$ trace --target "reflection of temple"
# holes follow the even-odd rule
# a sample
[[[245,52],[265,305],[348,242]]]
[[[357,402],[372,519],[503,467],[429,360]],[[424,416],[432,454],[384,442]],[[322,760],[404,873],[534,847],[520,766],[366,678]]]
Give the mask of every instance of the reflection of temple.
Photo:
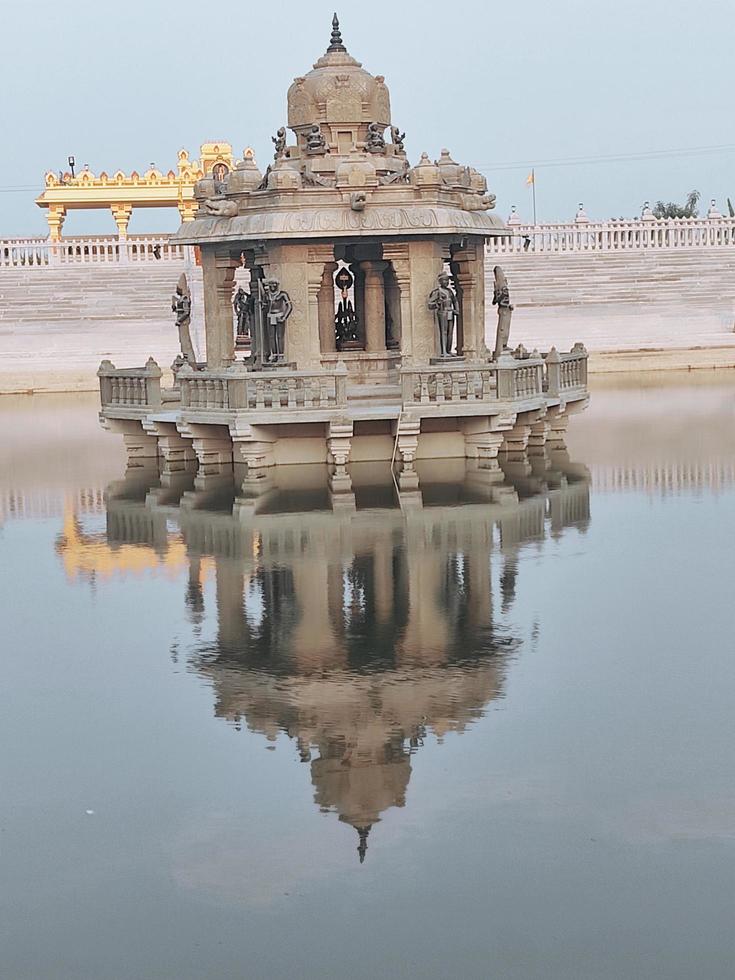
[[[152,550],[162,548],[161,530],[176,522],[192,569],[213,561],[216,581],[217,634],[209,643],[194,638],[188,657],[190,668],[213,686],[216,715],[273,740],[282,732],[295,741],[302,761],[309,763],[317,805],[357,829],[360,860],[364,858],[369,830],[390,807],[405,805],[412,756],[428,736],[465,731],[502,692],[506,658],[520,643],[519,632],[508,623],[517,585],[519,549],[574,526],[584,531],[590,518],[587,472],[560,453],[555,461],[508,464],[507,472],[478,470],[462,462],[418,465],[418,480],[407,495],[384,473],[353,467],[351,493],[333,493],[325,468],[276,469],[266,480],[237,482],[229,468],[198,476],[161,477],[150,470],[148,492],[141,492],[142,469],[132,471],[137,488],[120,481],[108,494],[108,540],[111,548],[148,538]],[[197,593],[198,620],[206,614],[203,591]],[[191,578],[186,598],[191,611]]]

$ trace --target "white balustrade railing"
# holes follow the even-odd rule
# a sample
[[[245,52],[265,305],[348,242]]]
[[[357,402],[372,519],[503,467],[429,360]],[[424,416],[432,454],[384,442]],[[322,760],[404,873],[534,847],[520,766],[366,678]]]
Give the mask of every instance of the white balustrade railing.
[[[735,245],[735,218],[715,217],[716,218],[610,220],[606,222],[577,222],[531,225],[515,225],[510,227],[511,237],[489,239],[487,249],[490,254],[537,253],[598,252],[644,249],[666,249],[726,247]]]
[[[0,267],[48,266],[70,264],[91,264],[137,262],[180,261],[186,257],[186,246],[171,242],[168,235],[139,235],[121,239],[116,236],[101,236],[64,238],[57,242],[52,242],[45,238],[30,238],[0,239]]]

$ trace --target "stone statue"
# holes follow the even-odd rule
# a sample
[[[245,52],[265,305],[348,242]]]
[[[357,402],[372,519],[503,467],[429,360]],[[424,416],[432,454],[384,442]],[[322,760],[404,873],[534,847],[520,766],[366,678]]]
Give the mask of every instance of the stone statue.
[[[362,347],[359,337],[359,323],[352,303],[349,297],[349,290],[354,286],[354,277],[348,269],[342,267],[337,274],[335,282],[340,291],[340,300],[335,317],[335,336],[338,350],[358,349]]]
[[[405,132],[401,133],[398,127],[392,124],[390,128],[391,132],[391,140],[396,149],[396,152],[400,153],[404,153],[404,148]]]
[[[277,131],[276,136],[272,137],[271,138],[274,145],[274,159],[277,160],[283,155],[286,145],[286,131],[285,127],[280,127]]]
[[[368,132],[365,147],[368,153],[384,153],[386,145],[385,139],[383,133],[383,129],[377,122],[371,122],[368,126]]]
[[[237,327],[237,336],[238,340],[251,338],[253,331],[254,302],[251,294],[247,292],[240,286],[234,296],[233,305],[236,317]]]
[[[267,329],[268,353],[267,361],[272,362],[282,361],[284,357],[284,346],[286,321],[294,308],[287,292],[280,289],[279,279],[271,278],[264,281],[264,308]]]
[[[321,131],[320,125],[314,124],[306,137],[306,152],[309,154],[322,154],[326,152],[327,145],[324,137]]]
[[[451,350],[453,345],[455,320],[458,314],[458,306],[456,296],[450,285],[450,276],[445,272],[441,272],[437,279],[437,285],[429,295],[428,306],[434,312],[438,330],[440,357],[448,357],[453,356]]]
[[[226,193],[229,170],[225,164],[217,162],[212,169],[212,176],[214,183],[215,194],[221,196]]]
[[[511,318],[513,307],[510,302],[509,290],[506,278],[500,266],[494,266],[494,290],[492,303],[498,307],[498,320],[495,349],[493,357],[496,361],[503,352],[508,350]]]
[[[172,310],[175,314],[175,320],[178,330],[181,353],[184,359],[195,366],[196,360],[190,334],[191,300],[186,274],[182,273],[177,283],[171,302]]]
[[[350,202],[351,210],[358,212],[364,211],[367,203],[367,195],[365,191],[356,191],[351,193]]]

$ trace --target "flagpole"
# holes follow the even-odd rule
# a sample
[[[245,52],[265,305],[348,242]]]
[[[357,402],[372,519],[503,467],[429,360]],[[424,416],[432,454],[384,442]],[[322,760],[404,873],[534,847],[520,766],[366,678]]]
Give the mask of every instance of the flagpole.
[[[533,223],[535,227],[537,223],[536,202],[536,189],[535,172],[535,168],[532,168],[532,184],[533,206]]]

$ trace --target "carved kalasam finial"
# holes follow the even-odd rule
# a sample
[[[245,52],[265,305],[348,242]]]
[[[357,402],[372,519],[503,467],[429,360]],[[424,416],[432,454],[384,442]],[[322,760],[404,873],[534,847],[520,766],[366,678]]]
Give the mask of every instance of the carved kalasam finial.
[[[329,52],[339,51],[344,52],[347,50],[342,40],[338,17],[335,11],[333,16],[331,38],[330,44],[327,50]]]

